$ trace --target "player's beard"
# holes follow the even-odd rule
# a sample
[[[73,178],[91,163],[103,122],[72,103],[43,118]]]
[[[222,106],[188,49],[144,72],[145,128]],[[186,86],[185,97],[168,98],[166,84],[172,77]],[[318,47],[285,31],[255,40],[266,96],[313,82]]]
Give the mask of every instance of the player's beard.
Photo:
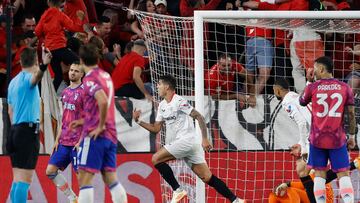
[[[278,100],[281,101],[282,101],[282,98],[279,96],[275,95]]]

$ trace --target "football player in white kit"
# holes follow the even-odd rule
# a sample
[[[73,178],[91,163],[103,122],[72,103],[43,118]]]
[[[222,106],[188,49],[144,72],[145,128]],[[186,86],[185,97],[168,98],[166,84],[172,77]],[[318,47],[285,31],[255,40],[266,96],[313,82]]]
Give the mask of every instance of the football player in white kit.
[[[154,124],[146,123],[140,119],[141,110],[135,110],[133,113],[134,120],[142,127],[151,132],[158,133],[161,129],[163,124],[166,123],[167,136],[171,136],[169,140],[171,141],[155,153],[152,158],[152,162],[163,178],[173,189],[172,203],[178,202],[186,196],[187,192],[181,188],[170,167],[166,162],[172,160],[179,159],[183,159],[196,175],[222,195],[234,203],[242,203],[246,201],[236,197],[234,193],[228,188],[224,182],[211,173],[204,157],[204,150],[209,151],[212,147],[207,137],[207,131],[205,122],[203,116],[190,105],[187,100],[175,93],[176,83],[175,78],[169,75],[160,76],[157,86],[159,96],[164,99],[160,103],[158,108],[156,120]],[[194,125],[193,119],[198,120],[202,135],[202,143],[198,141]]]
[[[296,171],[298,175],[306,190],[306,192],[309,198],[310,202],[314,202],[315,198],[313,192],[313,187],[314,183],[309,174],[310,170],[306,166],[307,157],[309,150],[309,137],[311,122],[311,106],[309,105],[305,107],[300,105],[299,100],[300,95],[295,92],[289,90],[289,85],[286,79],[282,78],[277,78],[273,86],[274,93],[278,100],[280,100],[283,109],[293,121],[295,121],[297,125],[299,130],[300,138],[299,142],[291,147],[291,153],[297,158],[296,163]]]

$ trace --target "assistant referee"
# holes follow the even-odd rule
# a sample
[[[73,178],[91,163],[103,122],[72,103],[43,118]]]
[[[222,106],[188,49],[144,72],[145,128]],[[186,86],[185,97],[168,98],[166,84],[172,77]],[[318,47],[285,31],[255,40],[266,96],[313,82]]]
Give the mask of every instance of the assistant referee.
[[[39,139],[40,100],[38,84],[47,68],[47,64],[49,64],[51,60],[51,55],[43,46],[42,57],[43,64],[39,66],[37,54],[36,50],[32,48],[25,48],[21,54],[20,59],[20,63],[22,67],[22,71],[10,82],[8,89],[8,111],[12,125],[11,128],[11,132],[8,138],[6,147],[11,159],[13,174],[13,181],[10,193],[11,201],[15,203],[26,203],[27,199],[28,191],[32,178],[38,157],[40,144]]]

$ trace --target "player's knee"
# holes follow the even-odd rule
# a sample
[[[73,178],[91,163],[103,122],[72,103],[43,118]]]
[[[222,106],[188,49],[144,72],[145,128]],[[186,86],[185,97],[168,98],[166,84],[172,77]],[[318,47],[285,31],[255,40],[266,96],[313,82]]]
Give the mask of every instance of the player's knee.
[[[208,184],[212,176],[212,174],[210,173],[203,173],[205,174],[200,174],[199,178],[203,181],[203,182]]]
[[[151,162],[152,160],[152,163],[154,166],[160,163],[159,160],[158,156],[155,154],[152,156]]]

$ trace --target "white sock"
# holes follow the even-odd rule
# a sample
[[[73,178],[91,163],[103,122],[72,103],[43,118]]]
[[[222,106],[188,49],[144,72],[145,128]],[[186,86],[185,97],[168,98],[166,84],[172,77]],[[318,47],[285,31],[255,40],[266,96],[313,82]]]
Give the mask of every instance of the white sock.
[[[69,186],[65,178],[62,174],[58,173],[52,180],[55,185],[67,196],[70,201],[72,201],[76,200],[76,195]]]
[[[340,194],[344,202],[345,203],[353,203],[354,201],[354,193],[353,188],[350,177],[348,176],[344,176],[339,179],[339,184]]]
[[[113,203],[127,203],[127,195],[125,190],[122,185],[118,182],[116,182],[109,185],[109,189],[111,194]]]
[[[325,185],[326,183],[326,179],[319,177],[315,177],[314,180],[314,195],[317,203],[326,203],[326,189]]]
[[[79,194],[78,203],[93,203],[94,201],[94,190],[93,186],[84,186],[80,188]]]

